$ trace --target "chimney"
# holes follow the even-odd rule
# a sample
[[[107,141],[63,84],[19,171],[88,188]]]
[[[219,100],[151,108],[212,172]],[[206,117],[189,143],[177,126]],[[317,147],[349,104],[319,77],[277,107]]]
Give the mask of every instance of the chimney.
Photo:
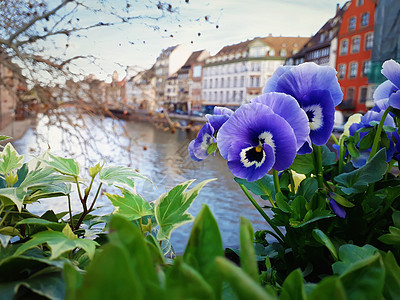
[[[339,13],[340,9],[340,5],[341,4],[337,3],[336,8],[336,15]]]

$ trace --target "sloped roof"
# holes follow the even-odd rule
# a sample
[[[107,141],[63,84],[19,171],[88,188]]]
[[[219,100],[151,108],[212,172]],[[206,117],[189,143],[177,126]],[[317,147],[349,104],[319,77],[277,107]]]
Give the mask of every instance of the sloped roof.
[[[342,18],[344,13],[350,5],[352,1],[347,1],[337,12],[335,16],[331,18],[319,29],[315,35],[310,38],[310,39],[298,53],[292,56],[292,58],[303,57],[306,52],[311,51],[318,48],[322,48],[330,45],[331,41],[337,36],[339,31]],[[321,42],[321,35],[324,34],[329,33],[329,31],[333,32],[331,36],[328,35],[324,42]]]

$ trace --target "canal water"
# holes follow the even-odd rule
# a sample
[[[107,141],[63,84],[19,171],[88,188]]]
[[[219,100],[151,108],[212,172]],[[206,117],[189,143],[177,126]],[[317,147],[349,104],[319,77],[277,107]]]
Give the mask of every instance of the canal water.
[[[108,118],[85,118],[82,122],[74,120],[77,124],[71,125],[67,119],[49,118],[45,116],[40,116],[36,124],[29,129],[23,138],[13,143],[19,153],[28,155],[41,153],[50,148],[51,153],[65,157],[69,156],[77,159],[84,169],[104,159],[107,165],[118,165],[129,166],[137,169],[152,180],[156,186],[144,180],[135,180],[137,192],[141,194],[147,201],[154,201],[163,193],[180,183],[190,179],[196,179],[195,183],[206,179],[217,178],[217,180],[209,183],[203,188],[189,211],[194,217],[200,211],[202,204],[207,204],[210,208],[218,223],[225,247],[239,247],[239,230],[240,216],[244,216],[252,222],[255,230],[269,229],[263,219],[247,199],[233,179],[225,160],[218,155],[201,162],[193,162],[188,155],[187,147],[196,134],[178,129],[174,134],[167,128],[158,127],[149,122],[115,120]],[[63,198],[42,200],[29,209],[38,214],[52,208],[56,212],[67,211],[67,201]],[[182,253],[187,240],[189,236],[192,223],[188,223],[178,228],[172,234],[171,242],[177,253]],[[109,201],[104,195],[96,202],[100,209],[96,211],[100,214],[113,211]],[[73,198],[72,207],[75,213],[80,211],[80,204],[77,198]],[[267,204],[260,199],[259,204]]]

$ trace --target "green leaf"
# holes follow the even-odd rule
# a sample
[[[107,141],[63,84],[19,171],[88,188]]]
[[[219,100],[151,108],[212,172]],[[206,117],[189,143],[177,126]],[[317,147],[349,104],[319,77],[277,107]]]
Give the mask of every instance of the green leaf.
[[[102,251],[98,254],[89,266],[81,288],[80,288],[76,294],[76,299],[124,299],[128,298],[137,299],[144,299],[144,289],[141,278],[132,270],[128,252],[120,246],[113,244],[108,244],[103,247]]]
[[[360,140],[359,145],[359,149],[361,150],[365,150],[371,147],[375,136],[376,132],[375,130],[371,130]]]
[[[36,218],[26,218],[28,219],[24,219],[17,223],[16,225],[20,225],[24,224],[41,226],[52,229],[58,231],[62,231],[63,229],[66,225],[61,223],[53,222],[44,219]]]
[[[244,300],[252,299],[250,300],[276,300],[276,297],[269,294],[257,283],[248,275],[242,270],[231,262],[226,259],[222,257],[218,257],[215,262],[216,262],[218,272],[224,280],[228,282],[235,293],[239,299]]]
[[[200,212],[195,219],[187,245],[183,257],[184,261],[200,273],[208,284],[212,287],[218,299],[220,297],[222,290],[222,282],[216,271],[215,260],[216,257],[223,257],[224,255],[222,240],[216,221],[207,205],[203,205]]]
[[[82,274],[77,271],[70,263],[65,263],[64,266],[63,273],[63,277],[65,281],[66,286],[65,299],[71,300],[73,299],[77,299],[77,292],[82,286],[83,282],[83,278]]]
[[[382,299],[382,295],[384,284],[385,272],[381,256],[377,252],[376,254],[354,263],[342,274],[341,273],[340,278],[349,300],[376,299]]]
[[[48,153],[49,157],[53,160],[46,160],[40,159],[40,160],[56,170],[62,174],[71,176],[75,177],[79,177],[79,166],[77,162],[76,163],[74,159],[68,159],[52,155],[52,154]]]
[[[153,215],[153,210],[150,204],[138,194],[130,192],[129,190],[121,188],[122,196],[114,194],[105,193],[105,194],[111,202],[115,208],[114,213],[121,215],[125,217],[129,220],[136,220],[149,215]]]
[[[209,182],[216,179],[209,179],[200,183],[195,187],[188,191],[185,190],[195,181],[193,180],[189,180],[175,187],[167,193],[162,194],[155,202],[155,215],[157,223],[160,227],[160,228],[157,234],[157,239],[162,240],[169,239],[172,231],[178,227],[193,220],[193,216],[186,212],[203,187]]]
[[[307,200],[311,200],[315,193],[318,189],[318,181],[314,178],[310,177],[305,179],[301,182],[296,194],[296,196],[300,196],[298,195],[304,196]]]
[[[56,183],[75,182],[68,176],[64,176],[59,174],[55,174],[54,168],[47,167],[43,167],[45,168],[36,169],[32,171],[28,172],[24,180],[20,185],[20,187],[25,189],[30,188],[47,186],[47,185]]]
[[[158,288],[156,284],[158,281],[157,275],[154,268],[153,263],[148,244],[145,240],[143,235],[139,228],[121,216],[113,215],[109,223],[110,233],[108,237],[111,244],[119,246],[127,253],[127,263],[130,267],[131,271],[147,292],[148,297],[151,299],[159,299],[160,288]]]
[[[329,238],[324,232],[319,229],[314,229],[312,232],[313,237],[320,243],[326,247],[330,252],[336,262],[338,260],[338,256],[336,250],[336,249],[333,244]]]
[[[304,286],[303,277],[301,272],[300,269],[296,269],[288,275],[288,276],[285,280],[282,286],[281,294],[279,299],[282,300],[306,300],[307,298]]]
[[[264,177],[256,181],[250,182],[244,179],[242,179],[235,177],[234,179],[237,183],[242,184],[249,190],[256,195],[262,196],[266,196],[272,200],[275,196],[275,189],[273,180],[273,176],[271,175],[266,174]]]
[[[388,252],[387,254],[383,254],[383,261],[385,269],[385,281],[383,293],[384,298],[388,300],[393,300],[398,299],[399,295],[400,287],[400,268],[392,252]]]
[[[65,196],[71,193],[71,185],[60,182],[55,182],[40,186],[35,186],[34,188],[30,189],[31,193],[24,199],[24,203],[27,204],[32,203],[40,199],[49,198],[54,197]]]
[[[346,207],[350,208],[356,206],[351,202],[347,200],[347,199],[342,196],[338,194],[332,193],[331,196],[337,203],[345,207]]]
[[[307,174],[313,171],[314,169],[313,159],[312,154],[306,154],[304,155],[298,155],[296,156],[292,165],[291,168],[292,169],[296,172],[302,174]]]
[[[3,248],[7,247],[8,244],[12,237],[13,236],[8,235],[0,234],[0,243]]]
[[[207,149],[207,154],[211,154],[216,151],[217,147],[217,143],[213,143],[209,145]]]
[[[311,300],[345,300],[347,299],[345,291],[340,279],[336,276],[330,276],[321,280],[311,293],[308,299]]]
[[[327,145],[322,145],[321,148],[322,162],[323,166],[327,166],[335,164],[336,154],[329,149]]]
[[[0,135],[0,141],[7,140],[7,139],[11,139],[12,137],[4,135]]]
[[[216,297],[211,286],[206,282],[205,278],[201,276],[201,274],[189,265],[182,261],[182,257],[179,257],[174,260],[174,264],[170,270],[166,277],[166,283],[168,299],[208,299],[212,300],[216,299]]]
[[[103,167],[99,173],[99,178],[101,182],[109,186],[113,185],[120,186],[124,186],[130,188],[134,188],[134,182],[132,178],[144,179],[151,182],[151,180],[144,176],[138,173],[135,169],[127,167],[117,166],[109,166],[107,167]]]
[[[353,264],[359,261],[370,258],[377,252],[376,248],[368,244],[361,247],[355,245],[349,244],[344,244],[339,249],[339,257],[341,261],[333,264],[332,267],[334,273],[339,275],[344,273],[351,268]]]
[[[7,143],[7,144],[3,150],[0,154],[0,174],[1,172],[4,176],[5,175],[16,169],[20,168],[22,166],[24,158],[22,155],[19,155],[12,145],[11,143]]]
[[[89,169],[89,173],[90,177],[94,178],[102,169],[104,165],[105,164],[101,164],[99,163],[94,166],[95,167],[90,167]]]
[[[386,162],[386,150],[387,149],[383,148],[377,152],[373,158],[362,167],[351,172],[340,174],[333,179],[341,185],[341,190],[346,194],[355,194],[363,192],[368,186],[368,184],[374,183],[380,180],[386,172],[388,165]]]
[[[51,250],[51,255],[50,259],[55,259],[65,252],[70,251],[76,248],[81,248],[87,252],[90,259],[92,259],[95,251],[95,247],[98,246],[98,243],[92,240],[84,239],[80,239],[74,235],[67,224],[64,228],[63,232],[49,231],[43,231],[36,234],[32,236],[32,239],[28,241],[18,248],[14,255],[20,255],[27,250],[42,244],[47,244]]]
[[[396,227],[400,228],[400,211],[396,210],[394,212],[393,210],[392,216],[393,222],[395,227]]]
[[[287,199],[281,192],[277,192],[275,198],[276,204],[279,209],[286,213],[291,213],[292,211],[291,206],[288,204]]]
[[[243,271],[247,273],[255,282],[259,282],[259,273],[254,246],[254,231],[252,226],[250,222],[245,218],[241,216],[240,229],[240,261]]]
[[[391,245],[399,246],[400,244],[400,228],[395,227],[393,226],[389,226],[389,232],[391,233],[385,234],[383,235],[378,238],[380,241],[386,244]]]
[[[12,205],[16,205],[20,213],[22,209],[23,200],[26,194],[25,193],[20,187],[16,188],[12,187],[10,188],[4,188],[0,189],[0,201],[4,203],[2,204],[6,206]]]

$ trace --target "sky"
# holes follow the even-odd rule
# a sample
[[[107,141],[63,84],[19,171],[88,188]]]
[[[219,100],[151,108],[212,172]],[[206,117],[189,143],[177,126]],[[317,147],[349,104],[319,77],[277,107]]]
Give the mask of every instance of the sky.
[[[72,40],[68,50],[70,55],[86,53],[98,57],[97,63],[101,68],[97,67],[93,64],[80,63],[79,67],[86,74],[93,73],[100,79],[109,81],[114,70],[118,71],[120,80],[125,76],[126,66],[131,66],[134,72],[150,68],[155,62],[162,49],[179,44],[187,44],[192,51],[206,49],[214,56],[222,47],[257,37],[262,37],[271,34],[275,36],[300,36],[309,37],[316,33],[328,19],[335,15],[337,2],[342,7],[346,0],[212,0],[190,0],[188,4],[184,0],[169,1],[179,6],[179,13],[175,13],[156,21],[139,19],[131,25],[96,29],[86,33],[86,37]],[[136,2],[144,5],[145,0],[137,0]]]

